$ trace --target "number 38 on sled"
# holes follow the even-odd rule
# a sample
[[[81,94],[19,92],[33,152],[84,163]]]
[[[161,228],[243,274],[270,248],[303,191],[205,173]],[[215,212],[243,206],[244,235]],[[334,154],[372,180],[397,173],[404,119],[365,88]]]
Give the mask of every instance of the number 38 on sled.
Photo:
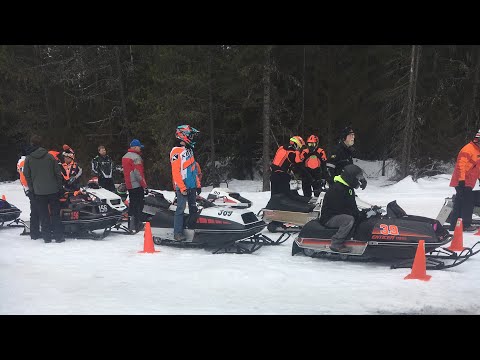
[[[387,205],[386,215],[381,207],[375,206],[368,209],[363,209],[353,228],[350,232],[345,243],[348,248],[349,253],[338,253],[330,249],[331,238],[339,229],[325,227],[317,220],[310,221],[302,228],[297,238],[292,243],[292,256],[300,253],[313,257],[328,257],[332,259],[347,260],[374,260],[390,262],[391,268],[412,267],[419,241],[424,239],[427,269],[441,269],[456,266],[462,263],[480,250],[473,250],[480,242],[476,243],[472,248],[466,248],[460,253],[441,247],[452,240],[452,236],[442,225],[438,220],[425,217],[407,214],[394,200]]]

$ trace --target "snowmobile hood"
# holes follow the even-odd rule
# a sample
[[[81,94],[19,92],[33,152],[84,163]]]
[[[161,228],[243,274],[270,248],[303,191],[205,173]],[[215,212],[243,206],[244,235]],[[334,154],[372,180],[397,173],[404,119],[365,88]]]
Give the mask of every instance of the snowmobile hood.
[[[30,156],[34,158],[39,159],[43,158],[48,152],[45,148],[39,147],[30,153]]]
[[[348,187],[350,187],[350,185],[346,182],[345,181],[341,176],[342,175],[338,175],[334,177],[334,182],[338,182]]]

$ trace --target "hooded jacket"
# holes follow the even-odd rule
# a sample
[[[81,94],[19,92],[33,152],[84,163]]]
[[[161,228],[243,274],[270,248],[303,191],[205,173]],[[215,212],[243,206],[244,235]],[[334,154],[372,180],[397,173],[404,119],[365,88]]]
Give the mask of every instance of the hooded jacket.
[[[26,157],[24,165],[24,175],[28,185],[29,189],[33,191],[35,195],[47,195],[57,193],[62,190],[62,183],[63,179],[60,167],[58,163],[51,154],[49,154],[47,150],[41,147],[35,149]]]
[[[357,206],[355,198],[355,191],[344,180],[341,176],[335,176],[333,185],[328,189],[325,195],[321,211],[320,223],[324,225],[329,220],[334,216],[344,214],[350,215],[357,219],[360,213]]]

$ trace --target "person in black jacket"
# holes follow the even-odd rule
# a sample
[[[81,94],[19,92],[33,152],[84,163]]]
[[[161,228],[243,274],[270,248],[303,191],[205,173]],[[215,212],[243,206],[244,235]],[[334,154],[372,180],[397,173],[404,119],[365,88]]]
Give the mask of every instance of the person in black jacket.
[[[342,174],[342,170],[346,165],[353,164],[353,160],[355,136],[354,131],[349,125],[342,130],[338,144],[334,148],[329,157],[326,166],[327,166],[328,174],[327,180],[330,186],[333,184],[333,178],[338,175]]]
[[[330,250],[343,253],[350,252],[351,250],[344,244],[355,222],[358,218],[360,214],[355,199],[355,190],[359,187],[365,189],[367,182],[363,175],[363,170],[356,165],[350,164],[343,168],[341,175],[335,176],[332,186],[328,189],[325,195],[321,211],[321,215],[319,220],[322,225],[333,228],[339,228],[336,234],[332,236]]]
[[[91,163],[92,167],[92,171],[98,178],[98,184],[102,187],[110,191],[115,193],[115,187],[113,179],[114,164],[111,158],[107,153],[106,149],[104,145],[100,145],[98,148],[98,155],[93,159]]]

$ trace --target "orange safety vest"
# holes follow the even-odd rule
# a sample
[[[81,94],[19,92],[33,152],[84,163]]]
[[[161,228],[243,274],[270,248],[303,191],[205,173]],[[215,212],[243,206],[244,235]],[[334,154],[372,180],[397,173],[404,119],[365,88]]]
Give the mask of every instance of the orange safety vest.
[[[317,148],[314,153],[307,158],[305,162],[305,166],[308,168],[312,169],[316,169],[320,167],[321,165],[321,161],[327,161],[327,159],[326,154],[324,150],[320,148]]]
[[[450,186],[453,187],[458,186],[459,181],[465,181],[465,186],[473,188],[476,184],[477,179],[479,179],[480,175],[480,147],[474,143],[470,142],[461,149],[458,155],[457,160],[453,174],[451,179]]]

